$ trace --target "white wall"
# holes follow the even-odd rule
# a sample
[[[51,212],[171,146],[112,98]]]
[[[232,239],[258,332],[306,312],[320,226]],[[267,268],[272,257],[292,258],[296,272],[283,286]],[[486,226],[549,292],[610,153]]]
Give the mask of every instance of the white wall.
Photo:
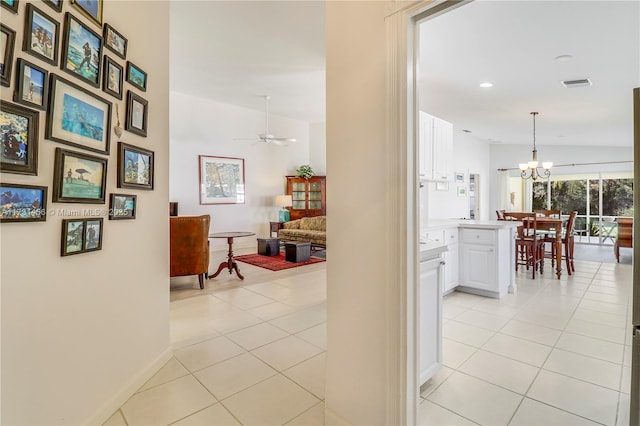
[[[323,123],[314,123],[310,124],[310,147],[309,154],[310,162],[316,174],[321,175],[326,175],[326,123],[322,122]]]
[[[148,72],[148,91],[139,94],[149,102],[149,125],[147,139],[125,132],[122,141],[155,151],[155,186],[153,192],[116,188],[117,137],[111,134],[111,152],[108,156],[107,201],[111,192],[134,194],[138,196],[138,212],[135,220],[109,221],[104,214],[103,246],[101,251],[65,257],[60,256],[62,215],[53,213],[43,222],[0,224],[1,246],[2,400],[1,424],[10,425],[47,424],[101,424],[158,368],[169,353],[168,234],[168,142],[169,138],[168,79],[168,33],[169,17],[169,2],[125,2],[105,1],[104,19],[128,39],[127,58]],[[48,209],[64,209],[76,211],[86,208],[108,209],[108,204],[85,204],[51,203],[54,151],[57,146],[76,151],[85,151],[44,139],[45,113],[40,113],[38,176],[30,176],[2,173],[1,182],[49,186]],[[20,2],[18,16],[2,10],[2,22],[16,31],[15,57],[22,57],[49,70],[120,106],[120,119],[124,123],[125,101],[119,101],[98,89],[93,88],[59,69],[21,51],[26,2]],[[64,12],[70,11],[95,30],[100,31],[80,15],[69,3],[65,2],[63,13],[56,12],[41,1],[36,6],[64,25]],[[12,77],[12,88],[1,88],[2,101],[11,100],[15,83]],[[126,62],[107,51],[106,53],[123,66]],[[125,89],[133,88],[125,82]]]
[[[270,115],[269,126],[272,133],[286,137],[296,138],[297,142],[281,146],[250,141],[234,141],[233,138],[251,138],[264,131],[264,112],[199,98],[176,92],[171,92],[170,199],[179,203],[179,215],[211,214],[211,232],[236,231],[250,231],[256,233],[256,237],[236,239],[234,247],[256,246],[255,238],[269,236],[269,221],[277,220],[278,210],[274,203],[275,196],[286,193],[286,175],[294,175],[296,168],[302,164],[310,164],[317,175],[321,166],[316,166],[315,159],[323,166],[326,161],[324,155],[317,155],[310,160],[310,132],[308,123]],[[199,184],[198,155],[244,158],[246,199],[244,204],[199,205]],[[227,248],[226,240],[212,240],[212,250]]]

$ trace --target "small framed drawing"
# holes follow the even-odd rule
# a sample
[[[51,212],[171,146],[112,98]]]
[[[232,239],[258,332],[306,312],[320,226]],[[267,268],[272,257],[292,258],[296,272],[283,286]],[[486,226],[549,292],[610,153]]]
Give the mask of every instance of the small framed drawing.
[[[44,69],[37,66],[19,57],[17,64],[17,69],[16,78],[17,82],[14,94],[14,101],[25,105],[44,110],[47,108],[48,92],[48,72]]]
[[[104,57],[104,64],[103,68],[104,72],[103,85],[103,91],[104,91],[121,100],[123,96],[123,68],[106,55]]]
[[[456,172],[455,171],[454,177],[455,175],[455,179],[454,179],[456,184],[463,184],[464,182],[464,173]]]
[[[58,61],[58,50],[59,30],[60,24],[55,20],[30,3],[28,3],[26,8],[25,27],[23,41],[23,50],[28,53],[50,64],[57,65]]]
[[[100,80],[102,49],[102,39],[100,35],[86,26],[69,12],[65,14],[65,26],[62,52],[61,69],[95,87],[100,87]]]
[[[66,256],[100,250],[102,249],[103,221],[103,218],[88,219],[82,218],[76,219],[62,219],[61,256]]]
[[[147,133],[148,107],[148,101],[147,101],[130,90],[127,91],[127,107],[125,123],[125,130],[146,137]]]
[[[47,116],[45,132],[45,137],[54,141],[100,153],[109,154],[110,142],[111,103],[87,90],[52,73],[50,81],[49,110]]]
[[[238,158],[208,156],[204,155],[199,155],[199,171],[200,179],[199,183],[200,191],[200,204],[237,204],[245,202],[244,159]]]
[[[0,128],[2,128],[0,159],[0,171],[4,173],[10,173],[30,175],[37,175],[38,145],[39,131],[38,133],[39,112],[14,104],[3,101],[0,101]]]
[[[127,61],[126,68],[126,81],[130,83],[136,87],[146,93],[147,81],[147,73],[129,61]]]
[[[462,186],[458,186],[457,189],[457,196],[460,197],[465,197],[466,195],[466,187]]]
[[[47,187],[41,186],[24,185],[18,184],[0,183],[0,222],[21,222],[46,221]]]
[[[131,219],[135,219],[137,207],[137,195],[121,194],[116,194],[112,193],[110,196],[109,219],[112,220]]]
[[[122,59],[126,59],[127,39],[124,37],[112,27],[106,23],[104,24],[103,35],[104,45]]]
[[[18,5],[19,1],[17,0],[0,0],[3,7],[15,14],[19,13],[18,12]]]
[[[71,0],[71,2],[84,16],[88,18],[94,23],[100,27],[102,27],[103,4],[103,0]]]
[[[105,196],[107,165],[107,159],[73,151],[56,148],[55,152],[54,169],[53,196],[51,201],[56,202],[101,204],[105,202]]]
[[[45,3],[54,9],[55,11],[60,12],[62,11],[63,0],[43,0],[44,2]]]
[[[5,25],[0,23],[0,61],[2,61],[0,64],[0,85],[8,87],[10,86],[11,74],[14,53],[15,37],[15,31]]]
[[[149,190],[153,190],[154,176],[154,152],[149,150],[137,147],[119,141],[118,146],[118,163],[117,188],[127,188]]]

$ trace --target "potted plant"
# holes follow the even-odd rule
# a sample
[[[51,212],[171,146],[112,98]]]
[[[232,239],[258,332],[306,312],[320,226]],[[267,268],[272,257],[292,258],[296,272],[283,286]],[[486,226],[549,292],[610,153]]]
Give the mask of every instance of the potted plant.
[[[310,165],[305,164],[298,167],[296,171],[296,177],[302,177],[306,179],[307,179],[311,178],[314,174],[313,170]]]

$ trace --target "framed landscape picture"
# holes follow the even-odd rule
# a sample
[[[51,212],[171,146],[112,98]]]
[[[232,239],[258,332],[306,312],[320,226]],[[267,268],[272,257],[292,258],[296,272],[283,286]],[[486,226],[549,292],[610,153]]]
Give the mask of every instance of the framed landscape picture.
[[[123,68],[106,55],[104,57],[104,66],[103,91],[104,91],[121,100],[123,96]]]
[[[30,175],[37,175],[38,145],[39,131],[38,133],[39,112],[21,106],[0,100],[0,142],[1,146],[0,157],[0,172]]]
[[[107,165],[107,159],[72,151],[56,148],[55,152],[53,192],[52,202],[59,202],[82,203],[100,204],[105,202],[105,196]]]
[[[89,28],[67,11],[65,18],[65,26],[62,53],[61,68],[67,72],[95,87],[100,87],[100,80],[102,49],[102,39],[100,35]]]
[[[103,0],[71,0],[71,2],[84,16],[88,18],[99,27],[102,27],[103,5]]]
[[[126,59],[127,43],[127,39],[118,32],[112,27],[109,24],[105,23],[103,33],[104,45],[110,50],[123,59]]]
[[[54,141],[105,154],[109,154],[110,144],[111,103],[87,90],[52,73],[50,80],[50,88],[49,107],[45,131],[45,137]]]
[[[126,72],[126,81],[130,83],[142,91],[146,91],[147,83],[147,73],[129,61],[127,61]]]
[[[200,195],[200,204],[236,204],[245,202],[244,160],[240,158],[220,157],[199,155]]]
[[[112,220],[131,219],[135,219],[137,207],[137,195],[121,194],[112,194],[110,196],[109,219]]]
[[[103,218],[79,218],[77,219],[62,219],[61,256],[66,256],[94,251],[101,250],[102,246],[103,226]]]
[[[17,63],[16,81],[17,79],[16,89],[14,93],[14,101],[35,108],[46,110],[48,97],[48,72],[44,69],[39,67],[32,63],[20,58]]]
[[[1,2],[2,7],[3,7],[15,14],[19,13],[18,12],[18,5],[19,1],[17,0],[0,0]]]
[[[0,222],[21,222],[46,221],[47,193],[48,187],[5,183],[0,183]]]
[[[121,142],[118,142],[118,168],[117,184],[118,188],[127,188],[149,190],[153,190],[154,168],[154,152],[146,149],[141,148]]]
[[[127,110],[125,124],[125,130],[146,137],[147,133],[148,107],[148,101],[147,101],[130,90],[127,93]]]
[[[1,23],[0,24],[0,85],[10,87],[11,73],[13,61],[15,40],[15,31]]]
[[[36,7],[32,3],[28,3],[26,9],[24,37],[23,38],[23,50],[28,53],[50,64],[57,65],[58,61],[59,23]]]

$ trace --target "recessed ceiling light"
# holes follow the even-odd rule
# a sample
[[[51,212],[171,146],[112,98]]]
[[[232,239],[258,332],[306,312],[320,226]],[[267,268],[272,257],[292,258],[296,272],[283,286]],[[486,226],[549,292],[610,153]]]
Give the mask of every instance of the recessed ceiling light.
[[[480,84],[480,87],[485,88],[489,88],[493,86],[493,84],[489,82],[484,82]]]
[[[564,54],[565,55],[560,55],[556,57],[555,58],[556,61],[568,61],[572,59],[573,59],[573,57],[572,55]]]

